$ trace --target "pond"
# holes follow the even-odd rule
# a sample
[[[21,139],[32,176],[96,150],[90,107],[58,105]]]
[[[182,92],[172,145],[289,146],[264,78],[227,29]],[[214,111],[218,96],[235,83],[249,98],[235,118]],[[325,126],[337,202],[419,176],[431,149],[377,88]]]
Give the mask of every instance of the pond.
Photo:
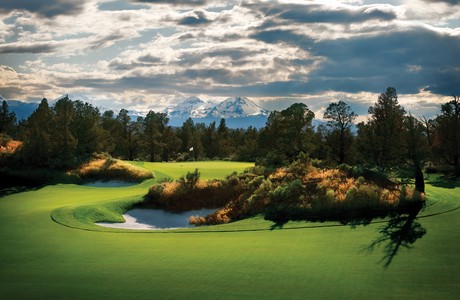
[[[133,209],[126,212],[123,216],[126,222],[124,223],[119,223],[99,222],[94,224],[101,226],[113,228],[126,229],[148,230],[175,229],[180,228],[195,227],[187,222],[190,216],[205,216],[215,211],[215,209],[205,209],[188,211],[181,213],[174,213],[156,209]]]
[[[84,183],[83,186],[98,187],[124,187],[131,186],[139,184],[135,182],[130,182],[118,180],[111,180],[107,181],[97,180],[99,181],[95,181]]]

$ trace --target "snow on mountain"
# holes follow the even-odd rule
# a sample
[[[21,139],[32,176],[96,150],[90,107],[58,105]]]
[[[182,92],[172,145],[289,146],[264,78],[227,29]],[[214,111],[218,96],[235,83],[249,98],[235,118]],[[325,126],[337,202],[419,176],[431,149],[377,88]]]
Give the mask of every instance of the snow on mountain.
[[[210,111],[207,115],[209,117],[232,118],[238,117],[259,116],[266,116],[270,113],[263,109],[252,101],[245,97],[231,97],[218,104],[213,108]]]
[[[165,109],[165,111],[169,116],[171,118],[177,118],[186,119],[190,117],[193,118],[201,118],[206,116],[209,112],[216,104],[210,100],[206,102],[197,97],[192,96],[172,107]]]

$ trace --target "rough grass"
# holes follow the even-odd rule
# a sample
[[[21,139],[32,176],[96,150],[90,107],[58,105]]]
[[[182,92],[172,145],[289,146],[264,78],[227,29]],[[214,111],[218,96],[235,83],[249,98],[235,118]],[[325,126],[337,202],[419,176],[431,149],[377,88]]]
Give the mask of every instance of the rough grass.
[[[386,223],[375,223],[354,229],[331,222],[317,224],[303,223],[306,228],[269,231],[271,223],[259,218],[250,219],[226,225],[239,230],[264,229],[260,231],[218,232],[151,233],[97,232],[66,227],[51,221],[50,212],[58,208],[110,203],[124,199],[130,201],[142,196],[152,181],[138,185],[120,188],[99,188],[60,184],[0,198],[0,241],[0,294],[6,299],[264,299],[456,299],[460,293],[460,271],[458,233],[460,226],[460,187],[444,188],[427,185],[428,201],[427,208],[417,220],[428,232],[413,245],[412,249],[401,248],[387,269],[380,262],[384,255],[382,246],[369,253],[366,248],[379,236],[379,229]],[[156,174],[174,177],[174,173],[158,168]],[[199,169],[205,175],[204,168]]]
[[[77,169],[73,171],[82,178],[108,181],[109,180],[118,180],[138,182],[155,177],[152,171],[136,166],[127,162],[109,157],[103,158],[99,157],[91,160]]]

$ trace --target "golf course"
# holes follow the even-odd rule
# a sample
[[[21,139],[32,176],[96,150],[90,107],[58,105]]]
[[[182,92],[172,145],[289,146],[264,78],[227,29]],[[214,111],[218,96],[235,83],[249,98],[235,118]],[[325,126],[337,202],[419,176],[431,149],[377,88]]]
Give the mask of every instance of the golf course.
[[[254,164],[235,162],[210,161],[204,162],[162,163],[131,162],[155,172],[156,178],[135,185],[119,187],[99,187],[70,184],[56,184],[0,197],[0,299],[456,299],[460,293],[460,182],[447,182],[432,174],[426,181],[427,200],[426,207],[410,224],[416,233],[398,240],[397,229],[383,230],[396,223],[388,219],[374,219],[371,224],[353,226],[332,222],[319,223],[303,222],[290,222],[280,227],[260,216],[228,224],[169,230],[133,230],[108,228],[95,225],[95,221],[122,221],[122,213],[131,205],[142,200],[150,185],[162,178],[169,177],[175,179],[198,168],[202,179],[220,179],[235,171],[240,172]]]

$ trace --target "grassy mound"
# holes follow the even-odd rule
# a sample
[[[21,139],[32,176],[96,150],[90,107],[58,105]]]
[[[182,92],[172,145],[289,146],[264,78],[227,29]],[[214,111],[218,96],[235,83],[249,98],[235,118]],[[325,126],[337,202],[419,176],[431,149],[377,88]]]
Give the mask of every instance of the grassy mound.
[[[79,177],[86,179],[109,181],[110,180],[119,180],[131,182],[139,182],[148,179],[154,178],[154,173],[144,168],[136,166],[127,162],[110,157],[98,155],[71,173],[76,173]]]
[[[68,227],[88,230],[109,231],[102,227],[95,228],[95,223],[100,222],[124,223],[125,221],[122,215],[124,213],[133,207],[139,200],[138,196],[137,197],[129,198],[106,203],[101,203],[97,204],[60,207],[51,212],[51,217],[55,222]]]

